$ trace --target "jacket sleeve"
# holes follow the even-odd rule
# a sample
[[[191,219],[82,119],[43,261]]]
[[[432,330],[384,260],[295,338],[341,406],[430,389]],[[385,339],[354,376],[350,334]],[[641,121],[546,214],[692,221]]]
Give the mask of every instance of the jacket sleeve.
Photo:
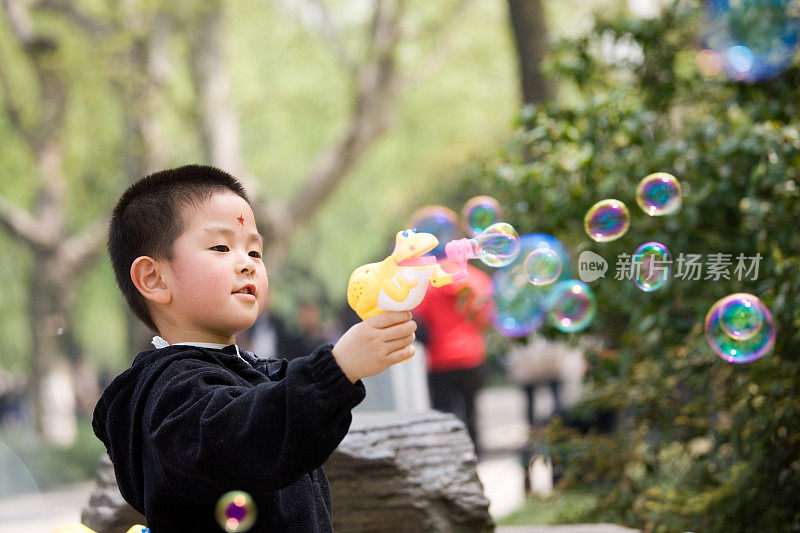
[[[222,490],[241,489],[255,495],[283,488],[322,464],[345,437],[352,419],[351,411],[365,396],[363,383],[351,384],[332,356],[330,344],[317,349],[312,355],[290,361],[284,379],[251,385],[235,374],[221,367],[194,360],[184,360],[175,371],[165,372],[155,390],[147,410],[151,415],[144,420],[153,458],[175,492],[203,499]]]

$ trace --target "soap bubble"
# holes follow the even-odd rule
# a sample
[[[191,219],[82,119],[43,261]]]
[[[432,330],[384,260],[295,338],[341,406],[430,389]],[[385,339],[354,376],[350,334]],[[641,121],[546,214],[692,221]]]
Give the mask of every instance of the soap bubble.
[[[671,256],[665,245],[657,242],[649,242],[643,244],[636,249],[632,257],[633,278],[635,283],[638,288],[645,292],[651,292],[657,290],[667,282],[671,269]]]
[[[707,2],[708,31],[705,40],[706,48],[717,53],[722,67],[730,78],[737,81],[756,82],[772,78],[778,75],[791,65],[800,37],[800,23],[792,0],[742,0],[735,2],[724,0],[717,0],[713,2]]]
[[[523,337],[540,328],[546,319],[545,296],[543,290],[528,283],[521,264],[516,264],[512,269],[498,269],[492,277],[495,309],[492,321],[494,328],[500,333],[509,337]]]
[[[673,213],[678,210],[681,204],[681,188],[679,182],[673,175],[663,172],[657,172],[649,175],[642,179],[638,185],[636,191],[636,200],[638,204],[644,212],[652,216],[661,216]]]
[[[501,221],[501,211],[499,203],[494,198],[487,196],[476,196],[467,201],[461,211],[462,220],[465,228],[469,234],[474,236],[480,233],[493,224]]]
[[[776,336],[776,329],[770,311],[756,296],[745,293],[738,293],[729,295],[719,300],[710,308],[705,320],[705,334],[710,347],[725,361],[733,363],[746,363],[759,359],[773,348]],[[735,309],[745,301],[756,308],[760,317],[760,325],[753,334],[745,338],[738,338],[728,332],[732,331],[738,334],[737,325],[735,320],[723,327],[723,311]],[[745,328],[746,334],[751,332]],[[735,318],[728,315],[728,319]]]
[[[524,261],[524,270],[526,278],[531,284],[538,286],[546,285],[555,281],[561,273],[562,267],[561,260],[556,252],[549,248],[541,248],[530,252]]]
[[[493,297],[495,310],[492,321],[494,328],[500,333],[509,337],[524,337],[541,328],[546,318],[545,298],[549,287],[538,287],[529,283],[524,271],[524,260],[533,250],[548,249],[555,251],[562,265],[561,277],[569,277],[569,256],[563,244],[557,238],[541,233],[523,234],[519,240],[521,250],[516,260],[504,267],[498,269],[493,276]]]
[[[4,500],[15,496],[26,495],[30,503],[16,508],[7,507],[6,511],[0,520],[1,524],[4,520],[34,520],[39,519],[46,514],[45,504],[38,487],[28,468],[11,448],[0,440],[0,500]]]
[[[482,232],[470,240],[475,255],[488,266],[496,267],[500,267],[508,265],[516,259],[520,252],[520,245],[518,233],[510,224],[501,222],[490,225]]]
[[[446,243],[460,237],[458,217],[451,209],[442,206],[434,205],[421,208],[414,212],[410,218],[409,227],[416,229],[420,232],[433,234],[438,239],[439,244],[430,252],[438,258],[445,258],[445,247]]]
[[[720,316],[720,325],[725,332],[734,339],[743,341],[751,338],[758,333],[764,322],[764,317],[763,306],[758,299],[748,294],[742,293],[727,298],[720,306],[719,314]]]
[[[546,305],[548,312],[548,317],[552,325],[563,332],[575,332],[586,328],[594,318],[596,311],[596,298],[589,286],[582,281],[570,279],[561,281],[555,284],[547,296]]]
[[[630,222],[630,217],[628,209],[623,202],[615,199],[607,199],[598,202],[591,207],[587,212],[584,219],[584,228],[588,235],[594,240],[598,242],[605,242],[614,240],[620,238],[627,232]]]
[[[256,508],[253,499],[249,494],[243,491],[231,491],[224,494],[218,501],[216,508],[216,518],[218,523],[223,530],[229,533],[247,531],[254,525],[256,518]]]

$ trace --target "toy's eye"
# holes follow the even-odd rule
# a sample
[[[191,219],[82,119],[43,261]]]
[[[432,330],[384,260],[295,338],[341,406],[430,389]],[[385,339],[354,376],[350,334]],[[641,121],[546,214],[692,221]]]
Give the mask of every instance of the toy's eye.
[[[403,231],[402,234],[403,237],[407,237],[409,236],[408,231]]]
[[[411,229],[411,232],[415,234],[419,232],[418,231],[416,228],[412,228],[414,229]]]

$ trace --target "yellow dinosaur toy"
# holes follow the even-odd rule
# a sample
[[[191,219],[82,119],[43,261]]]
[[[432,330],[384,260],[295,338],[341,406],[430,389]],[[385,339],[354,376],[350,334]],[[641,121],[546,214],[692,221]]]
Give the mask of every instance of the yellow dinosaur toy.
[[[419,305],[425,295],[429,281],[435,286],[442,286],[466,277],[466,260],[473,256],[473,250],[466,238],[448,243],[447,251],[448,259],[461,264],[461,270],[452,274],[445,272],[437,262],[435,257],[425,255],[438,245],[438,239],[430,233],[420,233],[414,229],[397,232],[395,247],[391,255],[380,262],[362,265],[351,274],[347,290],[347,302],[363,320],[386,311],[410,310]]]

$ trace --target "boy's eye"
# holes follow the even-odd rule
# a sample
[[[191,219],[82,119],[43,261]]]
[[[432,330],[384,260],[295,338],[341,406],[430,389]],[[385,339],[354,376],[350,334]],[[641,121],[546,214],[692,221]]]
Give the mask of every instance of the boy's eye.
[[[217,246],[213,246],[209,249],[211,250],[219,252],[225,252],[229,251],[229,248],[225,245],[215,245]]]
[[[261,258],[261,253],[257,251],[254,250],[254,251],[249,252],[249,256],[256,258]]]

